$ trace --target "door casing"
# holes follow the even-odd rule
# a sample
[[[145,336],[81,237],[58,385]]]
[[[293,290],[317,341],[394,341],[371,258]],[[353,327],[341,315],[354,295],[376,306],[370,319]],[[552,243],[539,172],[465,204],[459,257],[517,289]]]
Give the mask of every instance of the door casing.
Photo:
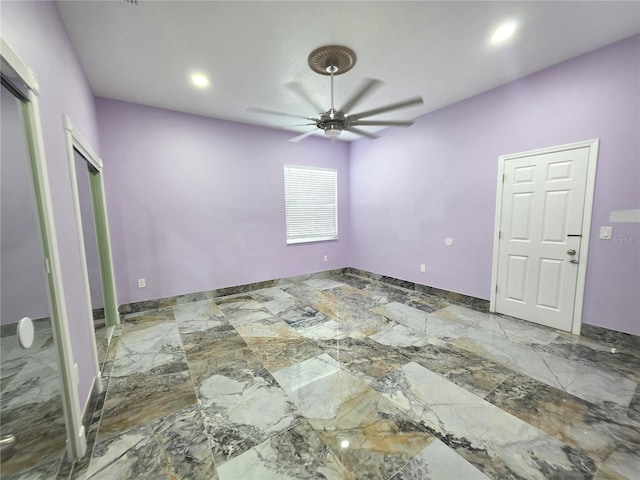
[[[61,376],[63,407],[67,432],[67,453],[71,459],[82,457],[86,450],[86,436],[79,403],[78,386],[78,375],[74,367],[74,361],[68,321],[67,306],[64,292],[56,230],[50,191],[48,169],[45,155],[38,100],[39,89],[36,75],[18,56],[4,39],[0,37],[0,56],[2,64],[2,79],[17,95],[22,101],[22,107],[28,151],[31,163],[31,170],[35,192],[37,210],[42,240],[45,268],[48,284],[52,331],[57,348]]]
[[[74,125],[66,113],[63,117],[63,126],[66,138],[68,162],[71,180],[71,189],[76,220],[77,235],[80,248],[82,273],[86,291],[87,313],[87,321],[91,322],[92,332],[94,327],[92,314],[88,270],[85,249],[75,162],[74,150],[78,151],[91,167],[89,178],[92,208],[94,215],[100,272],[107,330],[107,339],[109,343],[115,327],[119,322],[119,317],[113,268],[103,177],[103,162]],[[94,382],[97,393],[102,391],[102,380],[95,339],[95,334],[91,338],[94,363]]]
[[[576,335],[580,334],[582,319],[584,291],[589,253],[589,237],[591,225],[599,143],[599,139],[593,139],[584,141],[499,156],[498,161],[498,170],[493,252],[491,293],[490,302],[490,312],[496,313],[496,294],[498,282],[499,237],[502,214],[503,192],[503,181],[506,161],[521,158],[588,147],[588,163],[580,248],[581,254],[578,266],[576,289],[573,312],[573,318],[571,332]]]

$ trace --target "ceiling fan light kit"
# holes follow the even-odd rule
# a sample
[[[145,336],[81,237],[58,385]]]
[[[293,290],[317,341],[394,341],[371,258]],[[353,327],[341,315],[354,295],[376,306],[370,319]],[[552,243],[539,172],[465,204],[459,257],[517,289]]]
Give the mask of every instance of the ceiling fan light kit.
[[[318,117],[306,117],[253,107],[249,107],[248,110],[257,113],[301,118],[313,122],[304,125],[314,126],[324,131],[325,135],[332,138],[338,137],[342,131],[346,131],[369,138],[377,138],[379,136],[356,127],[363,126],[411,126],[414,121],[376,121],[362,120],[363,118],[400,109],[424,104],[422,98],[418,96],[396,103],[354,114],[344,113],[350,111],[375,89],[383,83],[379,80],[373,79],[366,79],[361,86],[345,103],[340,109],[334,109],[334,76],[343,74],[352,69],[356,62],[356,55],[354,51],[347,47],[336,45],[329,45],[314,50],[308,57],[308,64],[312,71],[331,78],[331,106],[326,112],[320,113]],[[296,93],[312,104],[314,103],[299,86],[293,85]],[[313,134],[316,130],[312,130],[289,140],[295,142]]]

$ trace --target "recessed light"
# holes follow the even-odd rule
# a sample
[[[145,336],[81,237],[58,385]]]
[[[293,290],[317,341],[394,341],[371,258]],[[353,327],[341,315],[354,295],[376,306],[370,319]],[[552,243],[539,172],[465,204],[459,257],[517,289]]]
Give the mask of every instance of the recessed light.
[[[491,38],[491,43],[496,44],[500,43],[511,37],[515,32],[519,23],[515,20],[511,20],[503,24],[495,30]]]
[[[200,88],[204,88],[208,86],[209,85],[209,81],[208,77],[203,74],[197,73],[193,74],[192,73],[191,79],[194,85]]]

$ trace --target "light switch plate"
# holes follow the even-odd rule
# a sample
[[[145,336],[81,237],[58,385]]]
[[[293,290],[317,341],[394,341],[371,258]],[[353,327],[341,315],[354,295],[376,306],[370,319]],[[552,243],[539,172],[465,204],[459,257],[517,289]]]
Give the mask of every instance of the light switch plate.
[[[600,237],[598,238],[605,240],[610,240],[612,237],[612,227],[600,227]]]

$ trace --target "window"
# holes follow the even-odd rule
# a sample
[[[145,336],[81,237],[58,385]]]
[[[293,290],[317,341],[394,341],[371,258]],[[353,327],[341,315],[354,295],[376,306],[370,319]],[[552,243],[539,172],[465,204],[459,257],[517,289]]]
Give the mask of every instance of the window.
[[[338,239],[337,218],[337,170],[293,165],[284,165],[285,185],[286,237],[288,244]]]

